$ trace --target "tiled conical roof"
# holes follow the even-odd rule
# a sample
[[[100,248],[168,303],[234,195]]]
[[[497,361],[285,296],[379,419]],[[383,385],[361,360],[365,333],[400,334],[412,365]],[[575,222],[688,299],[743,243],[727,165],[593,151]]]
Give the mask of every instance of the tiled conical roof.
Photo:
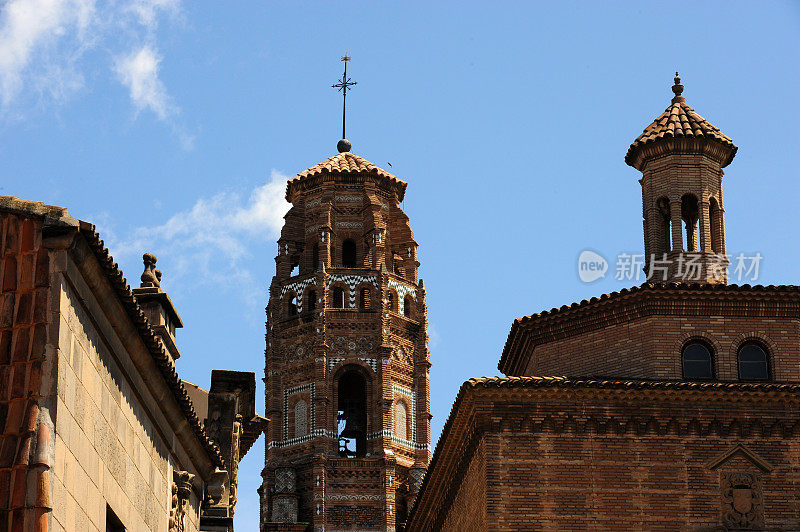
[[[631,144],[625,158],[627,165],[635,166],[636,156],[639,150],[646,145],[656,142],[662,139],[679,138],[700,138],[711,139],[719,142],[730,149],[730,154],[722,166],[726,166],[733,158],[737,149],[730,138],[721,132],[720,129],[710,123],[687,104],[685,99],[682,95],[683,87],[680,83],[680,79],[676,71],[675,84],[672,88],[675,95],[670,106],[650,124],[636,140]]]
[[[364,158],[349,152],[349,142],[339,153],[299,173],[287,182],[286,200],[292,202],[292,194],[297,191],[313,188],[326,181],[354,183],[359,182],[371,181],[397,194],[398,200],[402,202],[407,184],[394,175],[379,167]]]
[[[368,173],[391,179],[398,179],[394,175],[378,167],[369,161],[359,156],[349,152],[344,152],[333,156],[297,174],[296,178],[311,177],[323,173]]]

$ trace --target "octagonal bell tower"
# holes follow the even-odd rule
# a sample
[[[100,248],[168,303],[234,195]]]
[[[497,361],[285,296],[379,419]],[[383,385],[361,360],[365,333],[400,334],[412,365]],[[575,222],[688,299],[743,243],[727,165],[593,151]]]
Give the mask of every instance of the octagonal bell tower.
[[[298,174],[288,182],[286,198],[291,204],[278,244],[275,276],[271,284],[267,315],[265,383],[267,416],[271,417],[261,491],[261,530],[394,530],[404,522],[430,458],[429,360],[425,292],[418,275],[417,246],[406,215],[400,207],[407,183],[350,151],[350,143],[344,139],[337,145],[340,153]]]

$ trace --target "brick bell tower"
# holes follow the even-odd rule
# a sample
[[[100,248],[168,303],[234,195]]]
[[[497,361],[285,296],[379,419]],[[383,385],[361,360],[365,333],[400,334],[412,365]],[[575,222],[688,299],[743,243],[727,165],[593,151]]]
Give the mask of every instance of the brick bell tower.
[[[737,148],[729,138],[690,107],[682,95],[684,87],[677,72],[672,89],[674,96],[669,107],[632,143],[625,158],[626,163],[643,173],[640,183],[642,187],[646,272],[650,280],[728,284],[722,189],[723,170],[734,158]]]
[[[266,406],[270,420],[261,494],[261,530],[395,530],[401,527],[415,498],[430,457],[429,360],[425,292],[418,275],[417,246],[406,215],[400,207],[407,184],[350,151],[350,142],[344,139],[338,142],[338,154],[298,174],[287,183],[286,199],[292,204],[281,233],[267,311],[266,358]]]

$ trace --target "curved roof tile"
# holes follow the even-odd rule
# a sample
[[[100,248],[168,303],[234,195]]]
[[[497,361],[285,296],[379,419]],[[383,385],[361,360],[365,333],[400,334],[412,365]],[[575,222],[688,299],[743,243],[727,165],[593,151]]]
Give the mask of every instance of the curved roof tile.
[[[670,106],[649,125],[643,131],[630,146],[625,158],[626,164],[634,166],[635,155],[637,150],[645,145],[662,139],[675,138],[703,138],[715,140],[732,149],[731,160],[737,149],[732,140],[719,129],[713,125],[688,105],[682,95],[683,87],[676,72],[675,84],[672,89],[675,95]]]

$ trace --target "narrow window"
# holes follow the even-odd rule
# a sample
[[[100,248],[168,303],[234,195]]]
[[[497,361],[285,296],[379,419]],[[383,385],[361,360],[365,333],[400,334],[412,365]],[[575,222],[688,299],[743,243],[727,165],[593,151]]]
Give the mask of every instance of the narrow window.
[[[699,209],[697,197],[691,194],[687,194],[682,197],[681,206],[681,215],[685,225],[686,233],[685,250],[692,252],[697,251],[697,224]]]
[[[404,299],[404,307],[403,312],[405,317],[412,317],[414,300],[410,295],[406,295]]]
[[[684,347],[682,354],[683,377],[686,379],[695,379],[706,380],[713,379],[713,371],[712,354],[711,350],[705,343],[699,342],[691,342]]]
[[[360,290],[359,303],[360,310],[369,310],[371,307],[371,292],[369,288],[364,287]]]
[[[287,312],[288,316],[297,316],[297,300],[296,295],[292,294],[287,301]]]
[[[293,264],[292,267],[292,269],[290,273],[290,276],[293,277],[299,274],[299,264]]]
[[[294,437],[301,437],[307,435],[308,431],[307,420],[307,406],[306,401],[300,400],[295,403],[294,411],[295,419],[295,432]]]
[[[125,532],[125,528],[121,521],[113,511],[109,505],[106,505],[106,526],[105,528],[106,532]]]
[[[407,421],[407,407],[402,401],[398,401],[395,406],[395,428],[394,433],[397,438],[404,440],[408,440]]]
[[[722,253],[721,238],[721,212],[717,201],[713,198],[711,198],[709,206],[709,214],[710,218],[709,221],[711,241],[711,251],[715,253]]]
[[[352,458],[365,456],[366,448],[367,415],[366,406],[366,379],[356,371],[348,371],[338,380],[338,407],[337,412],[339,451],[340,456]]]
[[[387,307],[390,311],[397,312],[398,308],[398,303],[397,294],[393,290],[389,290],[387,296]]]
[[[309,312],[313,312],[316,308],[316,291],[312,289],[307,292],[307,298],[306,307]]]
[[[659,213],[660,249],[655,250],[656,253],[668,253],[671,249],[671,221],[670,202],[668,198],[662,197],[657,201],[657,205]]]
[[[343,242],[342,247],[342,266],[347,267],[356,267],[356,243],[352,239],[348,239]]]
[[[769,380],[769,367],[767,351],[759,343],[753,342],[747,342],[738,350],[738,368],[740,380]]]
[[[337,309],[341,309],[345,308],[344,303],[345,298],[344,297],[344,289],[340,287],[334,287],[332,291],[332,307]]]

